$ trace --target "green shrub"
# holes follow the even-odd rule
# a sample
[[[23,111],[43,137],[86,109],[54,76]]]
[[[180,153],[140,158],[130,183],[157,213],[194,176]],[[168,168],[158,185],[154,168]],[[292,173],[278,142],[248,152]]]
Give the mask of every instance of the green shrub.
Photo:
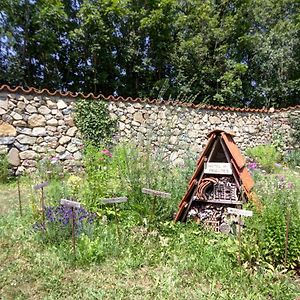
[[[247,227],[245,231],[243,250],[244,261],[252,265],[268,264],[274,267],[285,265],[285,249],[286,227],[287,220],[289,219],[289,228],[288,245],[287,262],[286,266],[292,270],[300,266],[300,216],[299,191],[295,188],[295,184],[282,176],[267,178],[261,175],[259,178],[260,187],[257,192],[263,202],[264,207],[261,212],[256,211],[251,219],[247,220]]]
[[[83,161],[86,174],[85,175],[85,180],[82,186],[82,190],[79,194],[79,199],[80,197],[82,203],[92,211],[98,211],[102,208],[101,199],[102,198],[117,196],[121,196],[123,192],[120,186],[121,183],[118,176],[118,165],[116,164],[116,160],[108,149],[101,147],[94,146],[93,144],[88,144],[84,150],[84,156]]]
[[[54,155],[48,155],[39,160],[37,164],[37,169],[35,173],[34,174],[35,179],[39,182],[43,180],[45,181],[48,180],[48,181],[53,180],[60,180],[65,174],[63,168],[63,166],[61,165],[59,157]]]
[[[4,154],[0,154],[0,183],[5,183],[9,181],[9,164],[7,158],[8,157]]]
[[[297,117],[290,115],[289,118],[290,123],[294,131],[293,131],[291,135],[293,139],[295,145],[299,147],[300,143],[300,121],[299,117]]]
[[[115,132],[116,128],[116,121],[111,119],[107,107],[107,103],[103,101],[87,100],[83,99],[76,102],[75,115],[75,123],[82,135],[84,140],[92,144],[97,146],[111,143],[111,135]]]
[[[275,164],[281,160],[281,154],[277,151],[275,146],[273,145],[260,145],[246,150],[246,154],[253,159],[258,162],[260,166],[268,172],[272,172],[275,168]]]
[[[72,235],[72,230],[73,216],[74,214],[75,222],[74,221],[75,234],[78,236],[82,234],[92,235],[95,219],[96,216],[88,211],[81,207],[73,210],[68,207],[60,205],[55,206],[44,206],[44,212],[45,218],[43,221],[40,217],[39,220],[34,223],[33,228],[38,234],[38,237],[42,239],[45,243],[59,244],[70,238]]]
[[[128,203],[117,206],[121,209],[121,216],[127,219],[130,224],[145,222],[148,224],[149,220],[155,214],[162,220],[172,218],[172,214],[176,211],[178,202],[185,192],[186,186],[192,171],[191,165],[188,164],[184,167],[173,167],[168,160],[158,153],[154,154],[148,148],[140,149],[134,145],[125,144],[117,146],[110,151],[89,144],[85,149],[84,154],[84,164],[86,172],[85,181],[79,194],[79,199],[87,206],[89,210],[98,212],[100,215],[105,214],[114,215],[108,207],[104,208],[101,204],[101,198],[124,196],[128,196]],[[153,198],[142,193],[142,188],[149,188],[172,193],[171,199],[162,199],[158,198],[156,202],[155,211],[153,211]]]
[[[284,157],[284,161],[286,162],[289,167],[294,168],[297,166],[300,166],[300,150],[292,150]]]
[[[172,218],[172,214],[176,211],[178,202],[185,192],[189,178],[192,172],[192,168],[187,159],[185,165],[180,167],[173,166],[167,158],[162,153],[158,152],[154,153],[150,148],[139,149],[133,145],[124,145],[117,148],[116,151],[121,159],[120,169],[119,170],[124,190],[126,189],[129,201],[130,210],[139,214],[143,219],[152,218],[153,214],[157,215],[157,220],[164,220]],[[142,193],[142,188],[148,188],[167,192],[171,193],[171,199],[166,199],[158,198],[153,212],[153,197]]]

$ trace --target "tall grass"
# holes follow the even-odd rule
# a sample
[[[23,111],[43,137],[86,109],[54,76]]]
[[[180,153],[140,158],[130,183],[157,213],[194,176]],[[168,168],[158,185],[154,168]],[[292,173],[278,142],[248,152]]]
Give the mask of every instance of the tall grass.
[[[0,183],[5,183],[9,181],[9,165],[8,160],[6,154],[0,154]]]

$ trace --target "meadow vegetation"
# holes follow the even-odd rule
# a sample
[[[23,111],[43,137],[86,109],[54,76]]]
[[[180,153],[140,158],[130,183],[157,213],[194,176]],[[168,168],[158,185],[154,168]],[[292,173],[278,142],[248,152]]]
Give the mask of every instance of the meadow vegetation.
[[[84,151],[84,172],[75,174],[64,173],[57,158],[45,159],[39,163],[39,170],[33,175],[20,178],[23,209],[23,216],[19,216],[17,182],[0,183],[0,226],[0,294],[3,299],[276,299],[297,299],[300,293],[299,273],[300,249],[300,191],[299,170],[278,161],[267,162],[273,166],[265,172],[263,164],[253,160],[249,166],[256,182],[256,192],[264,206],[260,211],[248,203],[247,208],[254,211],[253,217],[245,220],[246,225],[242,235],[241,266],[237,262],[238,242],[234,234],[226,235],[211,232],[194,223],[174,223],[172,219],[194,168],[195,158],[187,159],[184,166],[171,166],[161,153],[153,153],[148,149],[141,150],[132,145],[118,145],[111,149],[88,144]],[[72,253],[70,211],[60,206],[59,201],[63,197],[81,202],[83,209],[76,209],[76,257]],[[45,188],[45,224],[41,219],[39,199],[41,192],[32,190],[32,186],[43,180],[49,180],[50,185]],[[173,196],[169,199],[159,199],[153,212],[153,198],[140,192],[145,187],[170,192]],[[115,211],[111,205],[103,205],[101,198],[127,196],[129,202],[120,204]],[[288,253],[285,258],[285,242],[287,217],[289,221]]]

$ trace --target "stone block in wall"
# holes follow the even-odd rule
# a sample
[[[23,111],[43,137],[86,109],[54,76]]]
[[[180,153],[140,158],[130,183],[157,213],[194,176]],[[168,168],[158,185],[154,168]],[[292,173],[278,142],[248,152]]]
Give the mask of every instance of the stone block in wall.
[[[57,104],[56,102],[51,100],[51,99],[47,97],[45,100],[46,100],[47,107],[50,109],[57,109]]]
[[[58,124],[58,120],[54,118],[47,120],[46,124],[47,122],[47,125],[52,126],[57,126]]]
[[[38,112],[43,115],[47,115],[51,113],[51,111],[47,106],[43,105],[38,108]]]
[[[67,143],[70,142],[71,138],[72,137],[66,136],[62,136],[59,140],[59,144],[62,145]]]
[[[21,151],[25,151],[29,149],[29,145],[26,145],[22,144],[15,140],[14,142],[14,146],[16,147]]]
[[[16,120],[18,121],[13,121],[13,125],[17,127],[26,127],[27,125],[27,123],[23,120]]]
[[[70,116],[65,116],[64,120],[66,125],[70,126],[71,127],[75,126],[74,121],[72,117],[73,116],[68,115]]]
[[[72,110],[71,108],[66,108],[62,110],[62,114],[64,115],[67,115],[71,114]]]
[[[31,128],[23,127],[18,127],[16,128],[18,133],[19,134],[31,135],[30,136],[32,135],[32,130]]]
[[[21,134],[17,136],[16,139],[20,144],[26,144],[31,145],[35,144],[36,140],[36,137],[29,136],[27,135]]]
[[[44,116],[39,114],[35,114],[31,115],[28,119],[28,123],[30,127],[41,127],[45,126],[46,122],[46,120]]]
[[[15,139],[15,137],[0,137],[0,145],[9,145],[14,143]]]
[[[27,170],[31,173],[35,171],[35,167],[37,166],[37,162],[34,160],[27,159],[22,162],[22,166],[26,167]]]
[[[65,152],[66,150],[66,148],[64,146],[60,145],[56,148],[55,152],[56,150],[57,153],[61,153],[61,154]]]
[[[0,100],[0,109],[4,110],[2,111],[7,111],[8,109],[8,100],[4,99],[6,100]]]
[[[18,151],[18,149],[13,147],[13,148],[10,149],[8,153],[8,163],[13,166],[16,167],[20,165],[19,149]]]
[[[57,107],[59,110],[63,110],[63,109],[67,108],[67,104],[61,99],[60,98],[57,102]]]
[[[22,120],[22,115],[14,111],[9,115],[15,120]]]
[[[46,131],[45,127],[37,127],[33,128],[32,132],[32,136],[37,136],[42,137],[47,135],[47,131]]]
[[[0,143],[0,154],[7,154],[8,153],[8,149],[7,145],[1,145]]]
[[[82,159],[82,155],[80,151],[76,151],[78,152],[73,153],[73,158],[76,160],[81,160]]]
[[[67,136],[74,137],[78,129],[76,128],[78,127],[72,127],[68,129],[66,133]],[[66,128],[67,130],[67,127]]]
[[[29,104],[25,106],[25,111],[29,113],[30,114],[36,113],[37,112],[37,108],[34,106],[30,104]]]
[[[74,153],[78,151],[79,151],[79,146],[73,143],[69,143],[67,147],[67,149],[70,153]]]
[[[59,155],[59,158],[62,160],[71,160],[73,157],[71,153],[67,151],[63,152],[65,153]]]
[[[16,128],[10,124],[2,121],[0,121],[0,137],[12,137],[16,136],[17,132],[16,133]]]
[[[22,160],[31,160],[35,158],[36,158],[37,155],[35,151],[31,150],[25,150],[27,151],[20,152],[19,155]]]

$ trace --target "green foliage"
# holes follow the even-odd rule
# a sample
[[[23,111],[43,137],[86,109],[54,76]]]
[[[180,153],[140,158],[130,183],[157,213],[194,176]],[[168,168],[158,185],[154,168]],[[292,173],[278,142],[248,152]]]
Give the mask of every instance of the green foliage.
[[[284,160],[290,168],[300,167],[300,150],[293,150],[289,152],[284,156]]]
[[[183,168],[175,167],[171,165],[169,161],[163,158],[159,153],[153,154],[150,148],[140,149],[133,145],[125,144],[116,146],[111,153],[107,151],[89,144],[85,149],[84,160],[84,164],[86,172],[86,180],[79,195],[82,202],[92,211],[96,211],[100,214],[108,212],[108,208],[105,208],[103,213],[100,198],[120,196],[127,196],[129,200],[128,203],[124,204],[125,210],[122,214],[131,220],[129,222],[149,222],[149,219],[154,213],[162,219],[170,219],[175,211],[178,202],[185,190],[187,181],[192,171],[189,165]],[[164,200],[158,199],[155,208],[155,212],[153,212],[153,198],[147,196],[142,193],[142,188],[149,188],[173,193],[171,200]]]
[[[8,157],[4,154],[0,154],[0,183],[4,183],[8,182],[9,178],[9,164],[7,158]]]
[[[0,74],[0,81],[14,85],[34,86],[65,90],[110,94],[135,97],[158,97],[162,95],[166,98],[188,100],[193,100],[196,96],[196,102],[236,106],[271,107],[269,106],[283,107],[299,103],[299,19],[298,12],[300,3],[296,0],[201,1],[195,0],[172,0],[150,1],[121,0],[117,1],[99,0],[71,1],[59,0],[27,1],[17,0],[13,1],[1,0],[2,16],[0,30],[0,37],[2,44]]]
[[[93,144],[97,146],[104,144],[109,144],[111,141],[111,136],[115,131],[116,125],[116,121],[111,119],[107,108],[107,104],[103,101],[79,100],[76,102],[75,119],[76,125],[79,129],[85,141],[89,143]]]
[[[300,257],[300,230],[299,226],[300,222],[299,187],[289,178],[282,176],[267,178],[258,174],[258,178],[260,187],[257,192],[260,198],[263,202],[264,207],[262,211],[256,211],[252,219],[247,221],[247,226],[243,242],[243,249],[244,261],[255,267],[260,267],[263,265],[273,268],[279,267],[283,268],[285,264],[285,252],[286,224],[289,223],[288,240],[288,248],[286,266],[287,269],[295,269],[299,267]]]
[[[300,145],[300,121],[299,117],[295,117],[291,115],[289,116],[289,120],[294,131],[292,133],[292,137],[294,141],[294,143],[298,148]]]
[[[255,173],[257,185],[256,193],[263,202],[264,207],[262,211],[254,211],[253,217],[245,219],[246,225],[242,233],[242,267],[237,264],[238,242],[235,237],[207,231],[194,222],[176,223],[167,219],[171,211],[175,209],[186,188],[186,183],[190,177],[191,170],[188,166],[179,168],[171,167],[163,158],[145,150],[141,152],[135,147],[127,145],[121,145],[109,152],[90,145],[85,156],[88,172],[99,172],[99,177],[95,177],[94,184],[99,179],[98,186],[104,186],[108,191],[99,189],[99,193],[109,194],[110,180],[117,178],[116,187],[112,194],[128,195],[129,203],[118,206],[119,221],[117,224],[114,210],[108,207],[99,210],[101,218],[97,218],[92,228],[85,230],[76,239],[76,256],[73,256],[69,222],[65,231],[60,229],[61,221],[51,222],[49,218],[46,225],[49,232],[41,232],[38,236],[32,230],[32,223],[36,217],[28,207],[28,195],[33,182],[22,183],[23,218],[19,217],[16,204],[18,197],[15,185],[0,185],[0,207],[9,204],[5,211],[0,210],[0,255],[1,269],[0,280],[3,284],[1,292],[5,299],[22,297],[28,299],[41,296],[56,299],[64,299],[69,297],[71,289],[73,299],[107,298],[112,299],[154,299],[233,299],[238,294],[240,299],[274,299],[287,300],[296,298],[300,292],[293,273],[284,268],[285,229],[288,212],[290,216],[287,268],[291,269],[299,267],[300,217],[299,199],[300,195],[299,174],[288,170],[285,178],[267,174]],[[66,187],[66,193],[82,197],[89,174],[82,178],[76,174],[58,181],[51,179],[50,184],[45,190],[52,194],[59,186]],[[150,197],[142,195],[140,189],[146,185],[151,188],[165,190],[172,193],[172,199],[159,199],[156,220],[147,219],[151,216],[152,201]],[[108,175],[101,173],[104,168]],[[47,192],[46,203],[50,200]],[[154,222],[148,227],[148,221]]]
[[[35,173],[34,174],[32,179],[38,181],[36,182],[51,180],[57,181],[64,177],[65,176],[65,172],[62,165],[61,165],[59,161],[59,157],[54,155],[47,155],[38,161]]]
[[[269,145],[265,144],[267,145],[261,145],[250,148],[246,150],[246,154],[259,163],[262,167],[264,169],[268,172],[272,172],[275,168],[275,164],[279,162],[281,159],[281,154],[279,153],[274,145]]]
[[[92,239],[84,234],[77,239],[77,247],[76,260],[72,253],[71,241],[52,245],[39,243],[27,230],[30,217],[18,218],[11,212],[4,217],[0,219],[0,241],[3,246],[0,256],[2,270],[0,278],[3,283],[2,295],[16,298],[21,295],[28,299],[42,295],[49,298],[66,299],[72,290],[72,299],[88,299],[96,297],[114,299],[128,298],[133,299],[210,299],[233,299],[238,294],[240,300],[263,299],[270,298],[284,300],[294,299],[299,293],[299,287],[288,274],[280,274],[268,272],[264,269],[253,273],[243,269],[237,265],[236,260],[237,243],[234,239],[221,235],[200,230],[196,224],[184,224],[169,222],[162,223],[159,230],[147,232],[143,227],[133,227],[125,231],[121,222],[123,238],[119,244],[116,236],[116,232],[113,224],[99,224],[99,230]],[[23,276],[23,272],[26,268],[27,272]],[[98,286],[101,281],[101,290]]]
[[[101,198],[105,198],[109,197],[118,196],[121,191],[120,184],[117,167],[118,167],[116,159],[112,158],[109,150],[102,147],[97,147],[91,144],[90,144],[85,147],[84,152],[84,167],[86,172],[85,181],[83,182],[81,191],[78,196],[82,203],[90,210],[95,211],[99,211],[102,205]]]

